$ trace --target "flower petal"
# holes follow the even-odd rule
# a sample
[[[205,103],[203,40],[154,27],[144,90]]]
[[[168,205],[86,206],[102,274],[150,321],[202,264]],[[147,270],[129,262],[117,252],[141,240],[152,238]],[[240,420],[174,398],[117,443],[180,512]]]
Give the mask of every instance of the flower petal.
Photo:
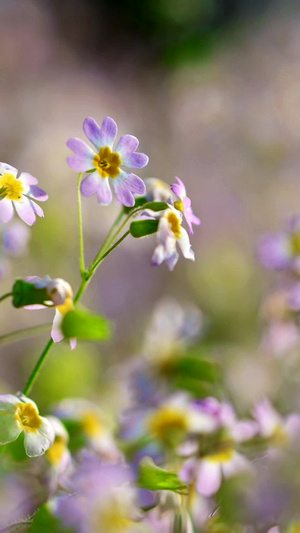
[[[128,178],[130,174],[123,171],[121,171],[117,178],[112,181],[113,186],[117,201],[123,205],[129,207],[133,207],[135,203],[135,200],[131,191],[130,185],[127,182]]]
[[[219,489],[221,485],[222,477],[221,465],[219,463],[204,459],[199,463],[196,484],[196,488],[199,493],[204,496],[211,496],[216,493]]]
[[[156,247],[153,253],[151,262],[152,266],[158,266],[164,261],[165,257],[165,250],[163,245],[159,243]]]
[[[44,454],[47,449],[52,445],[55,436],[53,427],[49,421],[45,417],[40,417],[42,420],[42,426],[35,432],[24,432],[24,445],[26,453],[29,457],[34,457],[39,456]]]
[[[38,180],[30,174],[26,172],[22,172],[19,177],[18,179],[23,183],[23,185],[27,186],[28,188],[32,185],[36,185],[38,182]]]
[[[12,412],[13,414],[15,410],[15,406],[20,402],[19,398],[13,395],[9,394],[4,394],[0,395],[0,412],[3,411],[7,411],[5,410]]]
[[[48,196],[46,192],[35,185],[31,185],[33,186],[30,186],[29,195],[38,200],[39,201],[46,201],[48,200]]]
[[[26,223],[31,226],[35,223],[36,219],[35,211],[33,208],[32,203],[27,197],[23,196],[21,200],[14,202],[14,205],[17,212],[21,219]]]
[[[62,315],[57,308],[54,316],[52,328],[51,332],[51,336],[53,340],[55,343],[60,342],[64,338],[63,334],[61,330],[61,325],[63,317],[62,316]]]
[[[12,413],[11,410],[6,410],[1,409],[0,414],[0,445],[2,445],[15,441],[18,437],[22,431],[17,424],[15,418],[14,409]]]
[[[67,142],[67,146],[77,155],[81,158],[83,159],[87,159],[92,161],[94,157],[96,154],[95,153],[85,142],[78,138],[70,138]]]
[[[134,153],[140,143],[137,138],[131,135],[125,135],[120,138],[115,151],[119,153],[122,161],[122,164],[130,168],[142,168],[147,165],[149,159],[147,155],[143,153]]]
[[[176,177],[178,184],[173,184],[171,185],[171,189],[182,201],[186,196],[186,189],[184,184],[180,178]]]
[[[15,176],[17,175],[18,171],[16,168],[6,163],[2,162],[0,162],[0,176],[4,175],[5,173],[9,173],[14,175]]]
[[[80,156],[75,155],[67,158],[67,162],[69,166],[69,167],[78,172],[85,172],[93,169],[94,167],[93,161],[87,158],[84,158]]]
[[[112,194],[108,178],[99,177],[97,173],[93,173],[83,180],[81,186],[81,192],[85,197],[89,197],[96,193],[97,195],[98,202],[103,205],[109,205],[112,201]]]
[[[103,120],[101,129],[98,124],[91,116],[85,119],[83,126],[84,131],[89,140],[93,143],[97,150],[99,151],[102,146],[108,146],[112,149],[117,133],[117,125],[113,119],[109,117],[107,117]]]
[[[35,214],[42,218],[44,217],[44,213],[43,210],[37,203],[30,199],[30,203],[31,207]]]
[[[5,198],[1,200],[0,201],[0,221],[4,223],[6,223],[10,221],[13,216],[14,213],[12,201]]]
[[[189,259],[195,261],[195,255],[192,249],[191,250],[191,246],[188,235],[185,229],[181,227],[181,238],[177,240],[179,246],[182,252],[183,256],[187,259]]]

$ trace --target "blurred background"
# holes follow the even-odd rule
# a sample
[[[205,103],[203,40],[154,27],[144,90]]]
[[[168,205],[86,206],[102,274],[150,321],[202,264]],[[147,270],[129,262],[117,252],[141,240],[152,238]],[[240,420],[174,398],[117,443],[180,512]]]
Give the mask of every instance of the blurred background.
[[[262,233],[280,229],[290,215],[299,213],[300,175],[300,5],[295,1],[277,2],[270,0],[92,0],[0,0],[0,132],[1,160],[37,177],[40,186],[48,192],[49,200],[44,206],[45,216],[32,228],[28,255],[11,260],[1,280],[1,293],[9,291],[15,278],[30,275],[61,277],[69,281],[76,292],[79,282],[76,189],[77,175],[66,165],[66,141],[73,136],[84,138],[82,124],[85,117],[92,116],[100,123],[107,114],[117,121],[120,134],[131,133],[139,138],[141,150],[150,156],[149,165],[139,173],[143,178],[155,176],[172,184],[176,175],[185,180],[195,213],[203,221],[191,241],[196,254],[196,263],[180,260],[172,274],[164,265],[155,269],[149,265],[156,239],[152,236],[139,242],[129,239],[104,262],[83,299],[86,306],[105,315],[115,322],[115,339],[111,345],[82,344],[72,353],[65,342],[54,348],[34,390],[34,398],[43,404],[70,395],[91,395],[105,385],[106,369],[138,351],[144,327],[156,302],[164,295],[171,295],[183,303],[190,302],[202,309],[205,317],[205,341],[209,353],[212,344],[219,360],[227,361],[226,349],[230,355],[230,365],[242,353],[250,360],[259,340],[261,300],[276,279],[263,271],[256,260],[255,247]],[[0,347],[1,384],[4,392],[21,389],[48,338],[48,333]],[[101,207],[93,197],[83,201],[86,258],[92,260],[118,211],[118,206]],[[1,334],[52,320],[53,311],[37,312],[13,309],[8,300],[1,304]]]

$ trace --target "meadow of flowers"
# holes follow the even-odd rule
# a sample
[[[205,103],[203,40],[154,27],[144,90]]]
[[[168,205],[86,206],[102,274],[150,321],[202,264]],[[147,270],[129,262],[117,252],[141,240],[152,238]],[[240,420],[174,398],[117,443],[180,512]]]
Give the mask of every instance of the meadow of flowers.
[[[66,142],[72,153],[66,162],[77,174],[78,234],[80,285],[75,292],[66,279],[20,273],[10,290],[0,297],[1,307],[11,302],[17,315],[19,308],[38,311],[52,307],[54,312],[50,338],[29,375],[22,391],[0,391],[0,442],[1,446],[0,515],[1,531],[105,533],[230,533],[295,533],[300,530],[300,512],[299,508],[300,408],[295,391],[298,368],[300,292],[300,217],[292,217],[283,231],[263,236],[257,246],[257,259],[266,269],[278,272],[274,288],[261,304],[257,326],[257,349],[266,360],[275,359],[282,378],[276,399],[256,394],[246,407],[231,391],[226,380],[226,361],[219,356],[222,346],[212,346],[208,338],[205,351],[198,348],[208,331],[209,318],[196,305],[165,298],[158,302],[144,330],[139,333],[139,345],[135,356],[116,365],[106,377],[108,384],[117,383],[118,393],[114,419],[109,418],[93,398],[66,397],[50,406],[49,411],[41,414],[31,387],[41,379],[40,372],[55,343],[68,342],[71,350],[76,350],[81,341],[109,342],[115,329],[108,319],[87,309],[81,302],[87,287],[93,284],[103,261],[112,261],[116,249],[127,239],[134,239],[137,248],[142,239],[151,235],[155,242],[150,260],[155,267],[164,263],[171,272],[180,259],[196,260],[190,240],[200,224],[183,180],[177,176],[170,185],[157,178],[141,178],[135,173],[148,164],[148,155],[137,151],[139,140],[128,133],[117,140],[117,125],[111,117],[104,118],[101,126],[91,117],[84,119],[83,130],[89,142],[73,137]],[[27,172],[20,172],[6,162],[0,164],[0,220],[2,224],[1,274],[4,278],[10,261],[23,254],[29,245],[30,229],[44,215],[40,202],[52,201],[41,187],[47,186]],[[85,231],[81,201],[95,195],[101,209],[109,209],[112,203],[119,203],[119,214],[90,264],[86,264]],[[249,372],[241,386],[254,391],[262,369],[258,367],[257,374]],[[14,339],[13,333],[0,337],[8,343]]]

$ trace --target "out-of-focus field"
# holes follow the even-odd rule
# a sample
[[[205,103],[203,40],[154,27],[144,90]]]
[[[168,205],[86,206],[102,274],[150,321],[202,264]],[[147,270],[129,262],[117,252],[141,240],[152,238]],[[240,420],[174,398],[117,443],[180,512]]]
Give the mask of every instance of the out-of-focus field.
[[[117,8],[107,17],[107,5],[103,3],[104,22],[92,2],[64,2],[64,10],[55,2],[0,0],[0,65],[0,159],[37,177],[40,185],[49,195],[44,218],[33,227],[29,255],[13,261],[10,274],[1,281],[1,293],[9,291],[14,279],[19,276],[36,275],[66,278],[77,290],[79,282],[76,189],[77,176],[66,164],[68,138],[75,136],[83,138],[82,123],[85,117],[92,116],[99,122],[108,114],[118,122],[120,134],[131,133],[140,138],[140,149],[150,156],[149,165],[140,172],[141,177],[155,176],[173,184],[175,174],[185,180],[195,213],[203,220],[191,241],[197,257],[195,263],[181,260],[172,274],[163,266],[154,270],[149,264],[156,239],[150,237],[140,242],[129,240],[103,264],[83,302],[95,311],[102,312],[116,323],[114,342],[109,346],[84,344],[71,354],[66,343],[55,347],[35,389],[42,402],[74,394],[90,395],[103,381],[102,369],[123,359],[138,349],[141,332],[155,302],[163,295],[171,295],[183,302],[190,301],[201,307],[208,318],[208,336],[216,342],[243,344],[251,350],[257,341],[258,312],[261,298],[274,277],[265,275],[256,260],[255,247],[261,233],[280,228],[288,216],[299,213],[300,176],[300,9],[291,3],[280,9],[272,4],[266,10],[234,20],[209,48],[190,57],[184,49],[176,62],[162,60],[163,54],[150,54],[146,44],[149,37],[128,40],[119,21]],[[19,390],[48,338],[44,335],[0,347],[1,380],[5,389]],[[83,201],[86,258],[92,259],[118,211],[118,206],[100,207],[94,197]],[[7,301],[1,304],[1,334],[52,319],[52,311],[33,312],[13,309]]]

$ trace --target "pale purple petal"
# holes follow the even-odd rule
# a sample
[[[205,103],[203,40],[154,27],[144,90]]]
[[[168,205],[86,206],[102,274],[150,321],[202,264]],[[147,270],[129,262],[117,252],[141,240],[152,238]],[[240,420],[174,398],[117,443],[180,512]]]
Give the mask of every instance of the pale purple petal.
[[[26,172],[22,172],[19,177],[18,179],[26,186],[29,187],[32,185],[36,185],[38,182],[38,180],[30,174]]]
[[[60,313],[58,309],[56,309],[55,315],[53,321],[52,329],[51,332],[51,336],[54,342],[56,343],[62,341],[64,337],[62,332],[61,329],[61,325],[63,317],[61,313]]]
[[[152,256],[152,260],[151,262],[152,266],[158,266],[164,261],[165,257],[165,250],[163,245],[162,244],[158,244],[155,249]]]
[[[112,149],[117,133],[117,125],[113,119],[109,117],[107,117],[103,120],[101,129],[95,120],[91,117],[88,117],[84,122],[83,128],[85,133],[88,138],[94,145],[99,152],[101,147],[106,146],[110,147]]]
[[[185,461],[179,473],[179,477],[182,481],[186,483],[191,484],[194,479],[195,479],[197,472],[198,462],[197,458],[193,457]]]
[[[143,194],[146,189],[144,182],[137,176],[133,174],[129,174],[123,171],[121,171],[117,178],[112,181],[113,186],[117,200],[123,205],[130,207],[134,206],[135,200],[132,193]]]
[[[180,178],[176,177],[178,184],[173,184],[171,185],[171,189],[182,201],[186,196],[186,189],[184,184]]]
[[[18,171],[16,168],[6,163],[2,162],[0,162],[0,176],[2,176],[6,173],[9,173],[14,175],[15,176],[17,175]]]
[[[70,341],[70,346],[71,350],[74,350],[76,348],[77,344],[77,339],[75,338],[70,338],[69,343]]]
[[[42,208],[35,202],[30,199],[30,204],[33,210],[36,215],[43,218],[44,217],[44,213]]]
[[[48,200],[48,196],[46,192],[40,188],[35,185],[31,185],[33,186],[30,186],[29,192],[28,194],[39,201],[46,201]]]
[[[35,212],[33,208],[32,203],[29,199],[23,196],[21,200],[14,202],[15,208],[18,214],[22,220],[30,226],[34,224],[36,220],[36,217]]]
[[[83,158],[79,156],[75,155],[67,158],[67,162],[69,166],[69,167],[78,172],[85,172],[93,169],[94,165],[93,161],[87,158]]]
[[[16,256],[22,255],[26,250],[27,245],[30,237],[30,232],[29,228],[22,223],[17,221],[7,227],[3,234],[3,245],[6,250],[10,253]]]
[[[1,200],[0,201],[0,221],[4,223],[6,223],[10,221],[13,216],[14,213],[12,201],[5,198]]]
[[[125,135],[120,138],[115,151],[119,153],[122,161],[122,164],[130,168],[142,168],[147,165],[149,159],[147,155],[142,153],[134,153],[140,143],[137,138],[131,135]]]
[[[100,177],[96,174],[91,174],[81,182],[81,192],[85,197],[89,197],[94,194],[97,194],[97,198],[99,203],[103,205],[109,205],[112,200],[112,194],[108,178],[104,178]]]
[[[211,496],[216,493],[219,489],[221,485],[222,477],[221,465],[217,462],[211,461],[207,459],[203,459],[199,464],[196,482],[196,488],[199,493],[204,496]]]
[[[139,144],[139,143],[138,139],[134,136],[126,134],[122,136],[119,140],[116,149],[116,153],[117,151],[120,155],[123,162],[123,158],[126,158],[127,155],[130,154],[136,150]]]
[[[179,255],[176,249],[175,250],[171,255],[169,255],[166,259],[166,263],[170,271],[172,271],[176,265],[178,261],[179,257]]]
[[[275,270],[284,270],[289,268],[292,256],[292,252],[290,242],[288,236],[284,233],[277,233],[279,234],[274,234],[264,237],[258,247],[258,256],[260,261],[265,268]]]
[[[72,138],[68,140],[67,145],[73,152],[81,158],[84,159],[88,159],[92,161],[96,154],[95,153],[85,142],[78,138]]]
[[[249,472],[251,469],[251,464],[247,458],[240,454],[236,452],[235,451],[233,457],[230,461],[222,463],[222,469],[223,473],[226,478],[234,476],[244,472]]]
[[[191,248],[191,246],[188,235],[185,229],[181,227],[181,238],[177,240],[179,246],[181,250],[183,255],[186,259],[195,260],[195,256],[193,251]]]

